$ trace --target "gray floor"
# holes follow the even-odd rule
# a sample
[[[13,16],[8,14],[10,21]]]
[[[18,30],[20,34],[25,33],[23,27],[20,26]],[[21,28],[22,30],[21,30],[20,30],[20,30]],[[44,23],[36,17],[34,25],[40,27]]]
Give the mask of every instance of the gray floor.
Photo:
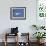
[[[8,45],[6,46],[15,46],[15,43],[8,43]],[[35,43],[31,43],[31,45],[29,46],[37,46],[37,44]],[[0,46],[4,46],[4,45],[3,41],[2,44],[0,41]],[[44,45],[41,46],[46,46],[46,44],[45,42]]]

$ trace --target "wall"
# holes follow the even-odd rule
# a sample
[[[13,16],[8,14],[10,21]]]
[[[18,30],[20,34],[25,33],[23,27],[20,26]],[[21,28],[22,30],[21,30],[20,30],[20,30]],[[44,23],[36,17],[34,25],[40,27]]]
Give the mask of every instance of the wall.
[[[31,28],[32,23],[33,24],[36,24],[36,0],[0,0],[0,34],[2,34],[6,32],[10,32],[9,28],[10,29],[12,27],[17,27],[15,26],[19,27],[19,32],[29,32],[30,33],[30,37],[32,37],[32,32],[33,32]],[[10,20],[10,7],[26,7],[26,20]],[[1,37],[0,36],[0,38],[1,38]]]

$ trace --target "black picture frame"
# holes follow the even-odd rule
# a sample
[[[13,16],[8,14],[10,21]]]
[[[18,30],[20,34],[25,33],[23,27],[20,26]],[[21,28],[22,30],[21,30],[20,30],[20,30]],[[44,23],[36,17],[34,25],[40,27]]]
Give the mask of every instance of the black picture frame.
[[[13,20],[25,20],[26,18],[26,7],[11,7],[10,10],[10,19]]]

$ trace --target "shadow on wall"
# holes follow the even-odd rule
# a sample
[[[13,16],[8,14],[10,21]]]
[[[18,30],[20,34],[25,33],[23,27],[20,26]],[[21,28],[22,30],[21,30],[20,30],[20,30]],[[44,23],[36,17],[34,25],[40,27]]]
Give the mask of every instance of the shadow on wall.
[[[11,32],[11,28],[7,28],[9,29],[5,29],[2,34],[6,33],[10,33]]]

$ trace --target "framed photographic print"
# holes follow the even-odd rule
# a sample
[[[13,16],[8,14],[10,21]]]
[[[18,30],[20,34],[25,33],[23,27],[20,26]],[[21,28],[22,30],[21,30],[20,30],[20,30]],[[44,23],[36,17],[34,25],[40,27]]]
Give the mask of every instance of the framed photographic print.
[[[38,0],[37,3],[37,14],[39,17],[40,18],[46,18],[46,0]]]
[[[10,10],[10,19],[15,20],[22,20],[26,19],[26,7],[11,7]]]
[[[36,24],[40,26],[40,25],[43,26],[41,25],[45,26],[46,24],[45,25],[46,19],[46,0],[37,0],[36,3],[36,11],[37,9],[36,16]]]

